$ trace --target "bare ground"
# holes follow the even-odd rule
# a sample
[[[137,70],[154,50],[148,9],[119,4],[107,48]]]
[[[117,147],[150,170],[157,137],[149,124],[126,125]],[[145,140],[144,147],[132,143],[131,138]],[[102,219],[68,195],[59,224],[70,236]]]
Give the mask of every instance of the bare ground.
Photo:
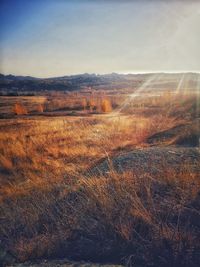
[[[14,267],[61,267],[59,266],[64,267],[122,267],[122,265],[112,265],[106,264],[106,265],[90,263],[88,262],[76,262],[70,261],[66,259],[61,259],[63,260],[47,260],[37,261],[33,263],[34,262],[29,262],[20,264],[12,265],[8,265],[11,267],[11,266]]]
[[[108,158],[98,165],[93,168],[89,171],[90,175],[104,175],[109,173],[113,167],[117,172],[132,171],[139,175],[142,172],[146,172],[151,175],[155,175],[160,173],[163,171],[163,167],[165,167],[164,169],[174,166],[174,170],[184,166],[192,172],[200,172],[200,148],[184,147],[176,147],[170,146],[168,147],[153,147],[141,149],[133,150],[133,151],[120,154],[112,158]]]

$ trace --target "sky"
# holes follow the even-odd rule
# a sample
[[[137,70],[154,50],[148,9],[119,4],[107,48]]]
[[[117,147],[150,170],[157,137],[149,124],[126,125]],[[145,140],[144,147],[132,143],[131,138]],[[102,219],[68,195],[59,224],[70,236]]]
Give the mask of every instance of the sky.
[[[166,72],[193,71],[200,72],[200,0],[74,0],[0,0],[0,74],[28,75],[38,77],[51,77],[84,73],[96,73],[100,74],[116,72],[121,73]]]

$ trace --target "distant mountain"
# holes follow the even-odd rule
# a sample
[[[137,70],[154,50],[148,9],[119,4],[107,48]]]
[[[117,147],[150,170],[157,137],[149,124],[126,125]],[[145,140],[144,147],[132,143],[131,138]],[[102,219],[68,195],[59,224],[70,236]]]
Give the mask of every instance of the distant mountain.
[[[29,76],[18,76],[10,75],[12,74],[6,75],[0,74],[0,79],[16,80],[35,80],[40,78],[37,78]]]
[[[115,73],[103,75],[89,74],[85,73],[85,74],[67,76],[48,78],[38,78],[27,76],[22,76],[6,75],[0,74],[0,91],[5,93],[8,92],[13,93],[20,92],[49,91],[53,91],[57,90],[68,91],[80,90],[86,87],[93,87],[95,88],[105,86],[108,88],[114,83],[122,84],[121,83],[126,81],[126,76],[119,74],[113,74]]]
[[[22,76],[6,75],[0,74],[0,94],[6,95],[27,94],[36,94],[37,92],[60,91],[72,91],[91,88],[96,90],[101,89],[101,90],[124,89],[122,88],[130,89],[138,87],[140,84],[153,75],[157,78],[156,84],[156,88],[160,86],[159,83],[159,77],[162,77],[162,85],[165,89],[173,87],[172,86],[176,87],[176,84],[182,79],[183,75],[187,81],[187,83],[194,87],[198,87],[197,83],[200,78],[200,74],[194,73],[185,73],[187,74],[179,73],[162,73],[130,74],[120,74],[114,73],[101,75],[97,74],[91,74],[86,73],[82,74],[76,75],[57,77],[47,78],[37,78],[29,76]]]

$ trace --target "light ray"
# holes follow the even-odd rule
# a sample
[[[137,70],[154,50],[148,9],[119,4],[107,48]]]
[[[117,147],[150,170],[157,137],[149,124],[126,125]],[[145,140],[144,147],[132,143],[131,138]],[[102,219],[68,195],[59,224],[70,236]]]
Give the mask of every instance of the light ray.
[[[187,73],[186,78],[184,81],[184,95],[186,95],[190,94],[190,82],[189,84],[190,80],[191,77],[189,73],[188,75]]]
[[[185,79],[185,74],[183,73],[179,81],[176,89],[175,94],[179,94],[183,85],[184,77]]]
[[[197,78],[196,85],[196,113],[197,117],[199,117],[200,109],[200,75],[199,73],[197,77],[196,80]]]
[[[112,112],[113,113],[111,114],[116,116],[120,114],[122,110],[128,106],[134,98],[138,97],[144,89],[146,89],[150,84],[151,86],[152,82],[159,78],[159,74],[155,74],[151,76],[140,86],[140,87],[135,90],[135,92],[130,95],[129,96],[122,104],[119,108]]]

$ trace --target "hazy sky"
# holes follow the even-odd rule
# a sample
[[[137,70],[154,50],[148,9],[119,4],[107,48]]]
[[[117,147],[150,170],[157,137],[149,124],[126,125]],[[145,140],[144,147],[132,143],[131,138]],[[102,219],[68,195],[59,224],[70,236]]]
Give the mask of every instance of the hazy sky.
[[[122,73],[133,72],[164,71],[200,71],[200,1],[196,0],[121,0],[24,0],[0,0],[0,59],[0,72],[5,74],[28,75],[43,77],[58,76],[79,73],[103,73],[118,72]]]

